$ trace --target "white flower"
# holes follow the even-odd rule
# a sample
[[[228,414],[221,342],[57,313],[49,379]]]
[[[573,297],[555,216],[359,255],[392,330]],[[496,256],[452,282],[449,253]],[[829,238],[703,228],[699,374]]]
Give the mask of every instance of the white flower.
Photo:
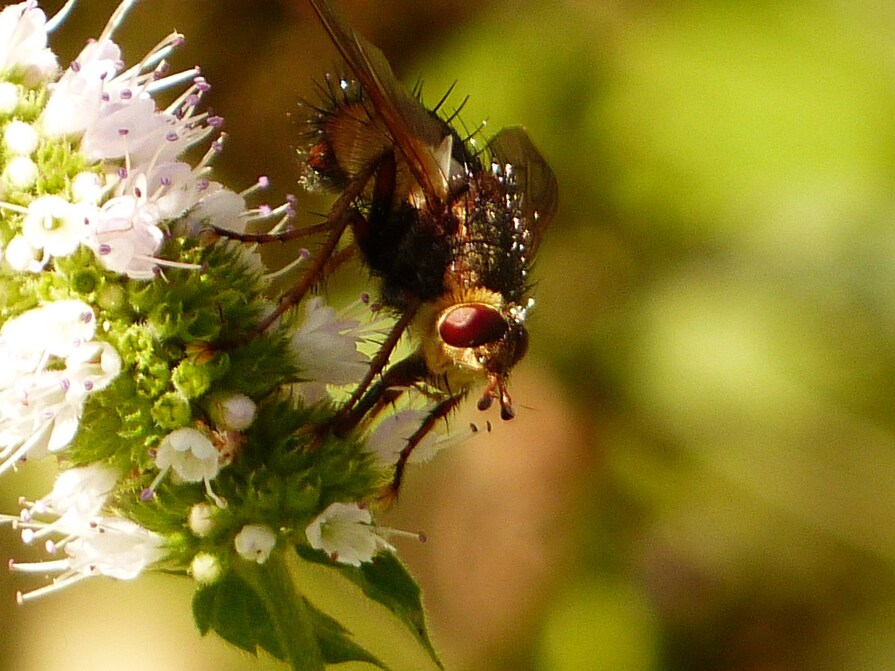
[[[59,573],[52,583],[28,593],[18,595],[19,603],[31,600],[74,584],[86,578],[97,576],[106,576],[121,580],[134,579],[149,566],[162,560],[166,554],[162,537],[126,519],[111,517],[99,517],[92,520],[89,526],[76,532],[71,532],[59,545],[48,545],[48,550],[52,553],[61,548],[65,550],[66,558],[32,563],[10,562],[9,566],[13,571],[46,574]]]
[[[138,191],[142,189],[146,191],[146,196],[154,203],[163,219],[172,219],[180,216],[198,204],[201,198],[207,197],[205,182],[200,182],[199,175],[191,166],[182,162],[170,162],[154,166],[149,174],[136,173],[132,170],[128,179],[129,184],[122,185],[124,190]]]
[[[81,172],[72,179],[71,189],[74,202],[79,203],[97,204],[99,203],[104,191],[103,179],[100,175],[94,172]]]
[[[18,106],[19,102],[19,91],[18,87],[10,82],[0,82],[0,114],[12,114]]]
[[[50,452],[57,452],[67,446],[75,435],[84,403],[89,394],[103,389],[120,373],[121,358],[110,344],[92,340],[95,329],[95,320],[91,307],[79,301],[56,301],[27,312],[5,323],[0,330],[0,474],[27,456],[38,458]]]
[[[50,137],[67,135],[82,132],[98,117],[106,83],[112,80],[120,67],[121,59],[119,46],[108,40],[90,42],[57,82],[52,85],[50,97],[41,117],[41,125],[45,133]]]
[[[199,585],[211,585],[218,581],[218,580],[224,572],[219,559],[215,556],[206,552],[199,552],[193,558],[190,564],[189,572]]]
[[[84,302],[76,300],[63,300],[49,303],[26,312],[4,323],[0,331],[0,381],[7,380],[6,374],[15,375],[22,372],[36,372],[46,356],[67,357],[86,342],[91,340],[95,332],[96,323],[92,308]]]
[[[78,204],[73,204],[58,195],[46,195],[34,199],[29,205],[22,226],[22,234],[33,249],[44,250],[45,261],[50,257],[64,257],[74,253],[86,233],[86,223],[93,214],[94,208]]]
[[[189,428],[180,428],[169,433],[162,441],[156,453],[156,465],[162,471],[172,470],[183,482],[193,482],[208,481],[216,477],[220,469],[218,452],[209,438],[197,429]]]
[[[125,274],[135,279],[150,279],[154,277],[158,259],[154,257],[165,237],[159,226],[160,214],[156,205],[141,198],[130,196],[120,196],[110,200],[101,207],[89,231],[90,237],[87,244],[93,249],[101,263],[109,270]]]
[[[105,389],[118,375],[121,370],[121,359],[117,352],[109,343],[98,341],[90,341],[80,346],[66,358],[66,371],[70,386],[71,395],[92,393]]]
[[[87,529],[99,515],[120,475],[116,469],[100,464],[83,467],[67,469],[58,476],[50,493],[23,510],[21,515],[23,531],[22,536],[24,542],[30,543],[39,538],[53,533],[65,536],[72,533],[79,533]],[[48,515],[57,517],[53,522],[40,522],[34,527],[31,523],[39,517]]]
[[[212,222],[217,227],[240,233],[244,232],[246,227],[246,204],[243,197],[212,182],[208,186],[198,204],[190,210],[188,218],[190,225]]]
[[[195,211],[200,210],[208,197],[226,202],[235,209],[244,209],[245,204],[241,197],[215,183],[209,185],[200,176],[205,168],[194,169],[184,163],[173,162],[156,165],[147,171],[138,166],[109,178],[113,185],[108,199],[86,219],[88,224],[84,241],[107,269],[125,274],[134,279],[153,279],[157,266],[168,265],[184,265],[156,257],[165,237],[162,227],[164,223],[184,216],[193,217]],[[97,177],[86,172],[76,178],[76,200],[86,203],[97,202],[106,192]]]
[[[370,561],[380,551],[386,549],[391,550],[395,549],[380,535],[378,528],[373,524],[371,512],[355,503],[349,504],[336,502],[330,505],[307,526],[305,533],[312,548],[322,550],[333,559],[341,563],[357,566]]]
[[[0,74],[20,76],[26,86],[33,87],[53,75],[58,69],[56,57],[47,46],[47,36],[46,15],[32,2],[22,2],[7,7],[0,11]]]
[[[157,562],[164,556],[163,541],[161,537],[129,520],[118,518],[105,517],[97,520],[94,525],[95,533],[87,534],[65,544],[65,548],[72,570],[85,575],[102,575],[122,580],[129,580],[135,578],[150,564]]]
[[[129,156],[137,162],[148,161],[154,152],[165,147],[167,130],[170,125],[163,116],[157,113],[154,100],[147,93],[141,93],[136,96],[128,89],[117,92],[118,100],[114,105],[107,102],[98,107],[101,113],[85,131],[81,144],[81,151],[91,160],[118,159]]]
[[[52,511],[63,517],[75,513],[86,521],[99,514],[107,496],[121,476],[117,469],[98,463],[84,467],[70,468],[62,472],[57,478],[50,494],[42,500],[42,508]]]
[[[91,576],[102,575],[120,579],[133,579],[148,566],[164,558],[163,538],[126,519],[102,515],[103,508],[119,477],[119,472],[106,466],[96,464],[86,467],[69,469],[59,476],[50,494],[23,509],[19,519],[6,519],[22,530],[23,541],[29,543],[51,534],[58,537],[58,541],[46,541],[45,548],[51,556],[64,550],[65,558],[32,563],[10,562],[10,569],[21,572],[47,574],[60,573],[51,584],[18,597],[20,601],[29,600],[57,590]]]
[[[234,539],[234,545],[238,554],[245,559],[260,564],[265,563],[276,544],[276,534],[266,525],[250,524],[243,527]]]
[[[149,487],[140,494],[143,500],[151,500],[157,486],[165,478],[169,471],[173,471],[177,479],[182,482],[204,482],[206,493],[220,509],[226,507],[226,502],[215,494],[211,488],[211,480],[215,478],[226,462],[209,436],[196,429],[185,427],[173,431],[164,438],[156,451],[155,460],[159,473]]]
[[[42,256],[39,250],[32,247],[23,235],[16,235],[9,243],[4,251],[4,258],[11,268],[16,271],[37,273],[41,271],[43,267]]]
[[[120,367],[120,360],[114,349],[104,344],[92,351],[93,355],[99,355],[100,361],[94,363],[91,356],[88,371],[78,362],[67,364],[66,370],[53,370],[21,376],[13,387],[0,390],[0,473],[6,471],[27,455],[36,458],[60,451],[71,442],[77,430],[84,402],[88,394],[105,386],[113,375],[102,372],[103,367],[116,374]],[[93,369],[93,365],[100,369],[100,375]]]
[[[358,350],[358,344],[364,339],[364,333],[360,328],[360,321],[351,319],[341,319],[334,309],[325,305],[321,298],[316,297],[305,302],[305,319],[292,338],[292,348],[302,375],[305,379],[325,384],[344,385],[359,382],[367,372],[369,364],[369,358]]]
[[[214,517],[215,508],[209,504],[203,502],[192,506],[190,509],[188,517],[188,524],[191,531],[198,537],[208,537],[216,527]]]
[[[164,163],[172,160],[190,146],[208,136],[212,128],[201,123],[207,116],[195,114],[196,106],[207,85],[194,69],[164,77],[166,56],[182,42],[182,36],[172,32],[137,65],[124,71],[120,49],[109,37],[133,1],[122,3],[103,35],[88,44],[62,76],[51,88],[51,94],[41,117],[41,126],[49,137],[81,135],[81,151],[91,160],[130,158],[132,164]],[[192,79],[194,84],[165,110],[157,110],[152,95],[155,91]]]

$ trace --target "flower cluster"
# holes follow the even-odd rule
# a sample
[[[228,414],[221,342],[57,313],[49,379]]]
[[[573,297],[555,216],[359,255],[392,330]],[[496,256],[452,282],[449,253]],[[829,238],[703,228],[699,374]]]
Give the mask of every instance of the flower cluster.
[[[210,161],[223,147],[222,120],[200,110],[208,85],[196,68],[172,72],[168,58],[184,39],[174,32],[129,68],[113,35],[136,0],[123,0],[98,38],[89,42],[67,68],[61,68],[47,40],[75,3],[71,0],[49,21],[33,0],[0,9],[0,343],[0,474],[47,455],[55,455],[62,469],[50,494],[35,500],[22,499],[20,512],[0,519],[20,531],[24,544],[42,542],[48,558],[30,563],[9,560],[13,571],[55,575],[53,582],[18,596],[23,602],[95,575],[131,580],[150,566],[193,576],[202,595],[194,605],[200,629],[233,632],[232,623],[215,626],[217,600],[246,602],[245,592],[261,589],[250,567],[264,567],[289,552],[351,574],[356,582],[396,578],[397,593],[384,583],[368,584],[364,592],[401,611],[418,637],[421,606],[405,593],[406,581],[387,538],[401,533],[376,524],[371,507],[389,482],[401,451],[438,401],[415,389],[402,395],[402,408],[377,411],[344,435],[330,429],[340,403],[369,373],[372,353],[387,329],[387,319],[365,297],[340,312],[313,297],[269,326],[274,307],[264,293],[274,272],[265,272],[254,250],[221,232],[239,232],[259,220],[278,230],[292,226],[294,200],[275,207],[246,205],[268,184],[266,178],[239,194],[210,179]],[[315,631],[329,632],[326,647],[338,659],[369,659],[321,615]],[[284,653],[268,639],[263,619],[257,618],[257,641],[243,633],[235,644]],[[453,440],[434,431],[421,442],[413,457],[427,457]],[[209,147],[195,166],[183,160],[184,151],[199,144]],[[173,88],[173,103],[159,109],[154,95]],[[377,562],[389,567],[367,575],[363,568]],[[310,254],[302,251],[294,265],[301,266]]]
[[[118,352],[107,343],[93,339],[96,321],[91,306],[76,300],[60,300],[30,310],[6,322],[0,329],[0,464],[1,474],[26,457],[58,452],[67,446],[74,437],[83,406],[88,396],[105,388],[120,373],[121,361]]]
[[[57,590],[91,576],[102,575],[119,579],[131,579],[140,574],[145,567],[159,561],[164,555],[163,538],[125,518],[102,515],[105,504],[120,475],[116,470],[96,464],[85,467],[68,469],[59,476],[50,494],[34,503],[24,502],[20,517],[11,520],[22,530],[23,541],[29,544],[46,537],[45,547],[49,554],[65,553],[65,559],[28,563],[11,562],[10,566],[14,571],[59,574],[52,584],[18,596],[20,602]],[[63,538],[58,543],[51,539],[56,536]]]
[[[100,37],[88,44],[65,72],[58,76],[54,55],[46,47],[48,26],[41,11],[30,2],[7,7],[0,15],[0,32],[12,35],[5,59],[6,123],[3,129],[4,147],[9,158],[0,179],[3,208],[22,221],[6,245],[4,258],[13,270],[40,273],[51,259],[69,257],[82,246],[91,249],[105,269],[139,279],[152,279],[160,266],[170,263],[156,256],[165,238],[161,225],[188,212],[197,217],[212,211],[221,223],[236,222],[246,207],[241,197],[206,179],[207,163],[221,142],[215,142],[205,160],[195,167],[176,160],[186,149],[206,139],[222,122],[196,109],[208,85],[195,69],[169,74],[166,58],[183,39],[176,32],[163,39],[139,64],[125,70],[119,47],[110,38],[132,2],[122,4]],[[165,110],[157,109],[151,94],[186,81],[192,82]],[[75,150],[65,157],[49,150],[62,147],[75,138]],[[34,101],[46,99],[39,108]]]

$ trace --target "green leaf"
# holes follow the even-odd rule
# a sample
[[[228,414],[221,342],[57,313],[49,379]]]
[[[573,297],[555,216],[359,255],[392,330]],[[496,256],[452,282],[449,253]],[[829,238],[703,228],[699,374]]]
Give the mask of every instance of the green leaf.
[[[337,572],[343,577],[358,586],[368,598],[381,604],[394,614],[407,628],[419,642],[439,668],[444,668],[428,636],[421,599],[421,590],[405,567],[392,552],[385,552],[378,554],[373,561],[357,567],[342,565],[333,562],[325,553],[303,546],[298,548],[298,552],[302,559],[325,566]]]
[[[313,620],[313,628],[325,660],[329,664],[334,664],[352,661],[358,661],[367,662],[383,669],[387,668],[383,663],[351,639],[351,634],[337,621],[306,602],[309,611]]]
[[[353,640],[352,634],[336,620],[311,605],[291,581],[283,561],[288,561],[275,552],[262,566],[249,562],[235,564],[236,571],[230,573],[219,582],[199,589],[193,600],[194,619],[203,636],[212,630],[229,642],[256,656],[260,648],[275,657],[290,663],[293,669],[323,669],[322,665],[349,662],[365,662],[382,669],[388,669],[380,660]]]
[[[275,636],[274,629],[270,621],[263,603],[248,584],[237,576],[230,573],[217,583],[199,588],[193,598],[193,613],[196,624],[201,634],[205,635],[212,630],[227,641],[241,649],[255,655],[260,647],[278,659],[284,659],[285,655]]]

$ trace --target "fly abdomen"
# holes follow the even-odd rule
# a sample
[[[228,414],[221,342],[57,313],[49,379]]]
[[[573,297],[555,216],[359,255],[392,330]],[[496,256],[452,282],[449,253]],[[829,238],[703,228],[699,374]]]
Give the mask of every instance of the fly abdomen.
[[[305,163],[314,173],[313,177],[334,191],[341,191],[362,174],[385,152],[391,149],[393,142],[388,133],[369,106],[371,101],[366,100],[360,85],[355,81],[327,76],[323,89],[323,102],[317,106],[308,106],[311,112],[306,121],[308,145],[305,151]]]

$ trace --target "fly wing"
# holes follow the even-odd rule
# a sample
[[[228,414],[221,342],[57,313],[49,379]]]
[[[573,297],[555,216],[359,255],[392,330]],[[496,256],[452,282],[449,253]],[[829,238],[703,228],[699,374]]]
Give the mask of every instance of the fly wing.
[[[444,150],[444,140],[448,134],[441,123],[423,107],[415,97],[409,94],[395,76],[387,60],[380,50],[354,31],[335,9],[325,0],[309,0],[335,45],[372,103],[372,107],[394,141],[401,155],[398,159],[404,159],[412,176],[418,184],[428,204],[434,206],[446,201],[448,176],[444,174],[444,157],[439,157],[438,149]]]
[[[502,130],[490,140],[488,148],[492,161],[500,166],[502,170],[506,170],[506,166],[511,166],[516,186],[516,195],[531,234],[530,250],[532,254],[538,247],[544,232],[552,219],[558,204],[558,190],[556,177],[544,158],[532,142],[526,131],[520,127],[510,127]]]

